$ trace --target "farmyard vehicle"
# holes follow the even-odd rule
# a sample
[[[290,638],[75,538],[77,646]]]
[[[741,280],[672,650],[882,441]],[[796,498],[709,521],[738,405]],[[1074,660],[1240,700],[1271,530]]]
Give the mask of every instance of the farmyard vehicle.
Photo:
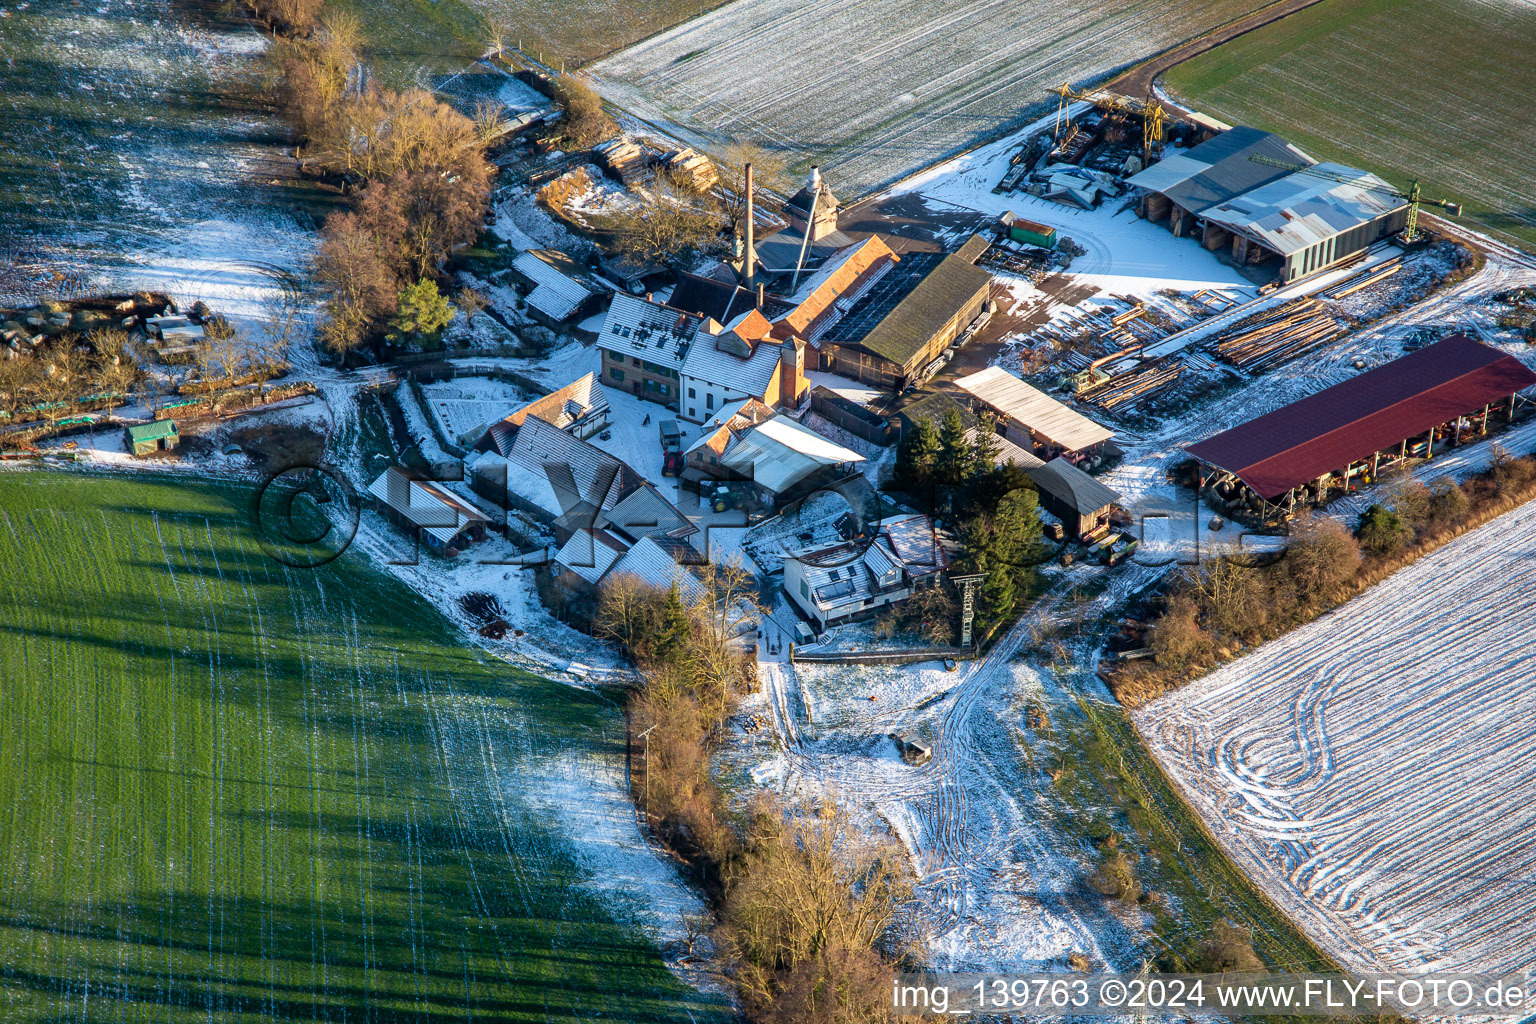
[[[662,472],[664,476],[676,476],[681,473],[683,466],[683,456],[681,432],[676,419],[665,419],[660,421],[658,429],[660,442],[663,452],[663,463]]]

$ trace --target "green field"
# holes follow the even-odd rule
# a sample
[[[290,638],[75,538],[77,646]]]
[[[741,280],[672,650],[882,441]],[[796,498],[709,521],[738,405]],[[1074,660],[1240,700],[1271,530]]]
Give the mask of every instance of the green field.
[[[315,572],[287,568],[267,558],[248,527],[247,492],[187,482],[30,473],[0,473],[0,805],[5,808],[0,904],[0,1017],[8,1021],[153,1021],[312,1020],[684,1021],[717,1017],[704,998],[677,983],[638,928],[609,915],[537,790],[549,763],[621,755],[622,720],[608,701],[479,660],[431,607],[351,554]]]
[[[1536,7],[1518,0],[1326,0],[1299,13],[1245,35],[1171,69],[1163,83],[1172,95],[1227,122],[1247,124],[1281,133],[1317,157],[1336,159],[1379,172],[1400,187],[1417,177],[1428,194],[1464,202],[1466,223],[1524,245],[1536,245],[1536,176],[1531,173],[1536,120]]]

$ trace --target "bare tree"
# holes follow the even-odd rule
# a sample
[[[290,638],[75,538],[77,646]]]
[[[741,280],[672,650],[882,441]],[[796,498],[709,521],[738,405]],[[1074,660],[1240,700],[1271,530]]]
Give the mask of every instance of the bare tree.
[[[265,382],[286,372],[295,346],[307,341],[307,320],[304,302],[301,294],[295,291],[286,291],[269,299],[264,305],[266,316],[265,331],[259,340],[254,341],[251,347],[251,357],[260,378],[258,392],[264,390]]]
[[[76,348],[73,335],[64,335],[55,339],[42,373],[33,383],[51,430],[55,428],[58,420],[73,409],[83,387],[86,383],[87,364]]]
[[[771,813],[762,815],[758,834],[745,858],[742,874],[726,894],[720,940],[747,1002],[761,1008],[772,1007],[778,995],[795,991],[792,981],[804,964],[821,964],[820,970],[836,967],[846,956],[871,953],[894,919],[898,908],[912,897],[912,876],[906,857],[898,845],[874,840],[855,826],[845,809],[830,800],[793,817],[787,825],[775,829]],[[829,1019],[866,1019],[847,1015]]]
[[[724,205],[729,229],[733,232],[741,232],[745,214],[745,169],[748,164],[752,165],[755,188],[783,192],[789,188],[793,180],[789,172],[787,159],[781,152],[768,149],[754,142],[738,139],[722,146],[711,153],[719,176],[721,187],[729,196]]]
[[[677,261],[687,262],[692,256],[717,244],[720,223],[715,214],[698,203],[680,195],[668,186],[655,188],[652,200],[645,204],[591,218],[595,227],[612,235],[615,247],[642,262],[665,264]]]
[[[564,74],[554,80],[555,99],[564,113],[561,131],[569,146],[580,149],[588,148],[617,132],[617,126],[607,112],[598,93],[584,80],[574,75]]]
[[[108,395],[107,402],[109,411],[118,407],[142,375],[133,354],[128,334],[120,328],[99,328],[87,337],[94,351],[94,374],[97,388]]]
[[[464,312],[467,323],[473,324],[474,319],[487,305],[487,297],[482,293],[468,286],[464,286],[458,289],[453,296],[453,303]]]

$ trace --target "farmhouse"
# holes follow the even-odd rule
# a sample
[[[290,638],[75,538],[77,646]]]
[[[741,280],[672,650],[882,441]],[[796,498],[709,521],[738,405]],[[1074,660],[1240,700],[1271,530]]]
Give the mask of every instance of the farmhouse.
[[[705,478],[733,480],[742,478],[735,471],[723,465],[720,460],[731,445],[750,429],[774,416],[775,411],[757,399],[749,399],[725,407],[703,425],[703,432],[684,453],[683,483],[696,485]]]
[[[1199,488],[1265,513],[1287,511],[1305,498],[1322,503],[1334,489],[1348,489],[1356,478],[1369,482],[1382,469],[1416,455],[1431,456],[1437,438],[1456,444],[1466,435],[1481,437],[1488,433],[1490,412],[1500,408],[1507,423],[1513,419],[1521,392],[1536,383],[1536,375],[1516,358],[1462,335],[1458,334],[1186,448],[1200,464]]]
[[[468,545],[485,539],[488,517],[468,503],[432,481],[420,479],[402,467],[391,466],[370,484],[368,490],[375,506],[386,518],[422,539],[430,550],[451,557]]]
[[[528,289],[524,300],[532,317],[551,328],[591,315],[599,294],[595,287],[588,284],[579,264],[566,253],[550,249],[524,250],[511,262],[511,276]]]
[[[1028,452],[1033,452],[1048,460],[1059,455],[1080,456],[1094,452],[1113,436],[1110,430],[1047,395],[999,367],[993,366],[955,380],[955,387],[968,396],[974,406],[989,411],[996,417],[999,435]]]
[[[583,439],[589,438],[608,426],[610,407],[602,386],[596,382],[596,374],[590,372],[577,380],[526,405],[488,427],[473,446],[475,450],[483,452],[494,451],[504,456],[511,452],[519,429],[530,416]]]
[[[175,420],[165,419],[139,425],[132,425],[125,428],[125,440],[128,451],[134,455],[144,455],[159,451],[166,451],[175,449],[179,443],[179,430]]]
[[[631,541],[645,535],[684,538],[698,529],[647,480],[623,461],[539,418],[529,416],[522,425],[508,451],[487,451],[466,462],[475,491],[490,500],[525,511],[541,520],[552,523],[561,542],[580,529],[599,527],[615,530]]]
[[[1120,495],[1080,469],[1067,459],[1059,457],[1042,466],[1030,468],[1025,471],[1037,487],[1040,507],[1058,518],[1070,535],[1085,537],[1108,523],[1111,510],[1121,499]]]
[[[1128,185],[1145,190],[1141,212],[1151,221],[1165,223],[1176,236],[1198,236],[1206,249],[1228,251],[1239,265],[1267,265],[1279,281],[1292,281],[1326,268],[1403,229],[1408,205],[1383,179],[1362,170],[1317,161],[1272,133],[1236,126],[1185,152],[1169,156],[1128,179]]]
[[[647,536],[632,542],[601,528],[579,530],[566,541],[553,560],[551,580],[558,590],[560,606],[577,618],[585,618],[595,609],[600,590],[606,584],[624,577],[631,577],[649,586],[664,590],[677,586],[685,602],[701,597],[705,590],[699,579],[675,558],[670,548],[691,551],[686,545],[669,545]]]
[[[735,399],[754,398],[772,407],[799,408],[810,388],[805,372],[805,343],[794,336],[778,340],[772,337],[773,324],[757,310],[750,308],[724,327],[712,319],[706,320],[680,366],[681,419],[698,423],[713,416],[716,411]]]
[[[765,501],[776,504],[819,486],[826,486],[848,475],[865,457],[828,439],[784,415],[777,414],[740,432],[719,457],[719,464],[742,480],[750,480]]]
[[[679,409],[679,377],[684,357],[706,318],[646,298],[621,293],[614,295],[596,344],[602,354],[601,379],[603,384],[673,409]]]
[[[857,544],[848,543],[784,559],[784,592],[796,607],[822,631],[831,625],[865,615],[910,597],[918,587],[936,580],[949,563],[935,535],[931,521],[924,515],[909,515],[882,521],[873,540],[861,552]]]

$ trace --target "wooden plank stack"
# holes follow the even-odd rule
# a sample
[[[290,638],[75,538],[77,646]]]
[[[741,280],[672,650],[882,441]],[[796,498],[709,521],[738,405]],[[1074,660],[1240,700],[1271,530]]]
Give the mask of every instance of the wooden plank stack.
[[[1345,333],[1343,326],[1328,313],[1315,298],[1300,298],[1241,322],[1236,328],[1218,336],[1211,347],[1218,359],[1241,369],[1261,371],[1319,349]]]

